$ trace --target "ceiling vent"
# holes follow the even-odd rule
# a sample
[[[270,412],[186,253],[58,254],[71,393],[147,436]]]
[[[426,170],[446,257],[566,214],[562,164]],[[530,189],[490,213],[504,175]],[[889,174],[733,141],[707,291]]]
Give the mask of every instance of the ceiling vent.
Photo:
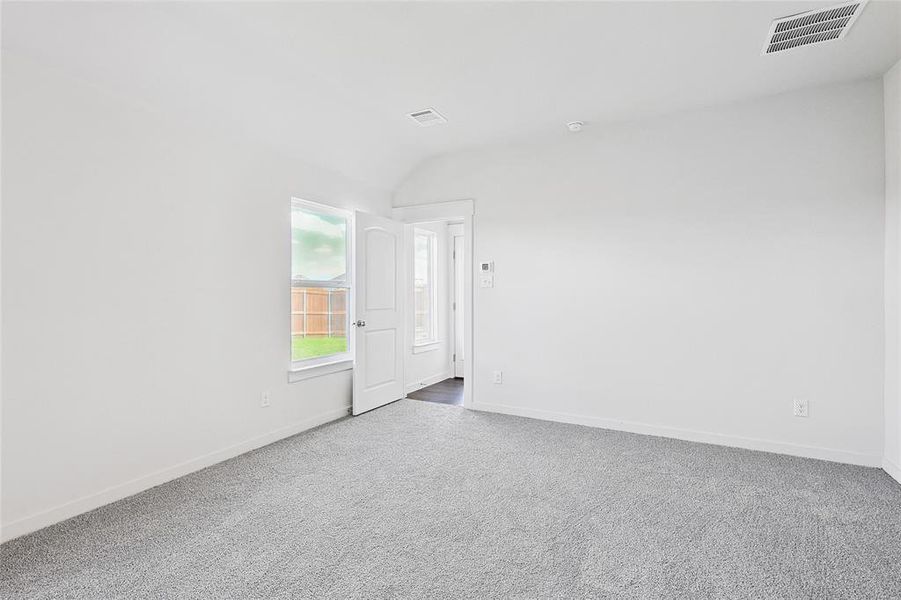
[[[448,122],[446,118],[435,110],[431,108],[416,111],[408,114],[409,117],[421,126],[426,127]]]
[[[809,11],[778,19],[771,24],[766,41],[761,52],[762,55],[778,53],[800,47],[841,39],[845,36],[864,8],[867,0],[852,1],[827,8]]]

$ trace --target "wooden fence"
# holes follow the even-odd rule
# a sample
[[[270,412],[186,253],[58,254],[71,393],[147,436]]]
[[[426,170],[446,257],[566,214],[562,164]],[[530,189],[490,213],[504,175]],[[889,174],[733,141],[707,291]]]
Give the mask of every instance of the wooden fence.
[[[347,290],[341,289],[302,287],[291,287],[291,298],[292,336],[312,337],[335,336],[342,337],[346,336],[347,320]]]

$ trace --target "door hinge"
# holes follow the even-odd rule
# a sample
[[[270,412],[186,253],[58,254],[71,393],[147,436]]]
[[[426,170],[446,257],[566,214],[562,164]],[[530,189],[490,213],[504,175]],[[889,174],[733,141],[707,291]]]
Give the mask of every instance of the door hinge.
[[[456,310],[456,304],[455,300],[452,304],[452,309],[455,310]]]
[[[456,355],[454,352],[452,362],[456,362]]]
[[[456,253],[454,249],[452,252],[452,258],[455,259],[456,255]]]

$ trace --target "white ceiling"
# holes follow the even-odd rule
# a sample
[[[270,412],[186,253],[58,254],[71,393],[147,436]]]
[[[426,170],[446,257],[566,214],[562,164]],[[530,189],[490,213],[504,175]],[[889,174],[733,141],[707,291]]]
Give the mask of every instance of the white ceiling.
[[[872,0],[845,40],[770,56],[759,55],[771,19],[835,3],[831,2],[377,3],[3,3],[2,50],[28,54],[140,98],[157,108],[269,144],[294,157],[322,166],[383,189],[391,189],[420,161],[435,154],[540,135],[567,135],[563,123],[579,118],[598,131],[606,123],[713,105],[806,87],[880,75],[899,58],[899,2]],[[404,114],[425,107],[435,107],[450,120],[444,125],[421,129]]]

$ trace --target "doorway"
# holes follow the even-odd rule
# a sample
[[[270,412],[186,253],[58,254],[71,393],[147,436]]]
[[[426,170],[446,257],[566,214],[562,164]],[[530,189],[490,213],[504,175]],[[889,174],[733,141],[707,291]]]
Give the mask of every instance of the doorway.
[[[464,290],[465,264],[465,229],[461,220],[440,220],[410,223],[406,225],[405,238],[407,302],[411,308],[409,312],[407,341],[409,345],[405,368],[407,397],[415,400],[459,406],[463,406],[465,394],[465,351],[464,328],[465,313]]]
[[[414,324],[409,316],[407,329],[410,333],[406,337],[409,351],[404,353],[406,392],[409,398],[418,391],[437,392],[436,388],[424,390],[432,385],[443,382],[447,385],[462,387],[462,407],[475,409],[476,387],[473,377],[473,254],[473,230],[474,200],[468,199],[398,207],[393,209],[392,218],[405,224],[405,251],[405,284],[409,292],[404,295],[410,307],[415,299],[413,295],[413,237],[415,225],[444,223],[444,233],[450,241],[445,241],[446,249],[443,254],[448,275],[452,273],[455,285],[462,276],[462,285],[456,285],[453,293],[449,282],[443,298],[451,307],[456,300],[456,319],[448,318],[448,323],[454,323],[458,318],[462,323],[460,336],[448,329],[444,342],[446,371],[438,378],[431,379],[420,377],[413,367],[420,353],[413,354]],[[462,251],[455,255],[451,246],[461,243]],[[462,378],[458,378],[456,368],[457,358],[462,368]],[[408,313],[416,312],[413,308]]]

